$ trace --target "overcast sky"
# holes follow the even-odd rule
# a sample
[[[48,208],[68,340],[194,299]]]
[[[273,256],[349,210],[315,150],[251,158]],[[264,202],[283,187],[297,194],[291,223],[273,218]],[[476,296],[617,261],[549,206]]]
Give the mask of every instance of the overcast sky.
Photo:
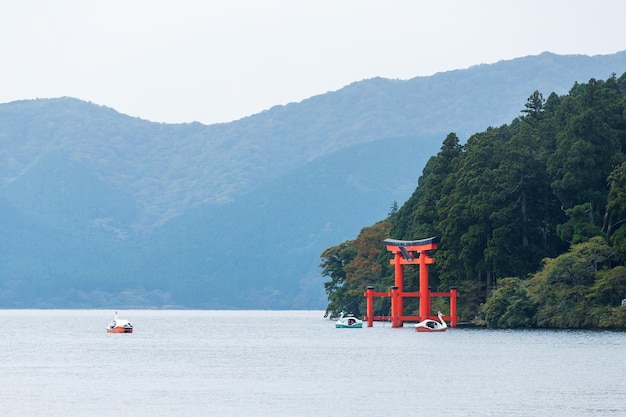
[[[395,1],[343,0],[286,1],[276,0],[21,0],[5,2],[0,11],[0,103],[25,99],[69,96],[111,107],[119,112],[157,122],[176,123],[198,121],[207,124],[233,121],[283,103],[298,102],[315,95],[340,89],[350,83],[378,76],[400,80],[550,51],[559,54],[610,54],[626,49],[626,0],[513,0],[399,0]]]

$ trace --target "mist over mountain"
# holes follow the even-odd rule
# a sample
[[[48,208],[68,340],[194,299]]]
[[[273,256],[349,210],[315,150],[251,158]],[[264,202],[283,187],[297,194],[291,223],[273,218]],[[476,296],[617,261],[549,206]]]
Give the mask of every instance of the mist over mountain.
[[[549,53],[406,80],[371,79],[353,83],[339,90],[268,110],[230,123],[212,125],[155,123],[123,115],[110,108],[72,98],[27,100],[0,105],[0,266],[0,308],[71,308],[108,307],[129,308],[324,308],[325,295],[318,265],[320,253],[327,247],[355,237],[360,229],[386,217],[394,201],[402,204],[413,192],[426,160],[437,152],[448,132],[456,132],[463,141],[473,133],[508,122],[517,116],[533,91],[563,94],[575,83],[626,71],[626,52],[600,56],[561,56]]]

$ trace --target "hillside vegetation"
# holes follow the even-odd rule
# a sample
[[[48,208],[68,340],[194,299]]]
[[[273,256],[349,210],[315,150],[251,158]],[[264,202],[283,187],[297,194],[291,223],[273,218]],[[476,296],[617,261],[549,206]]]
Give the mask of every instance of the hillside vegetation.
[[[335,312],[345,309],[364,315],[363,289],[371,285],[378,291],[388,291],[393,282],[393,270],[382,242],[387,237],[410,240],[438,236],[440,241],[431,270],[431,287],[444,291],[455,285],[461,294],[459,312],[462,321],[472,321],[494,327],[605,328],[626,329],[626,306],[620,306],[626,292],[626,74],[574,85],[567,95],[550,94],[547,100],[536,90],[523,106],[522,115],[505,125],[474,134],[463,146],[453,132],[445,138],[439,152],[427,162],[413,196],[398,209],[392,207],[388,218],[362,230],[357,238],[327,249],[322,255],[324,274],[331,279],[325,284],[329,300],[328,310]],[[418,291],[418,268],[405,267],[405,291]],[[382,298],[376,306],[376,314],[389,315],[389,302]],[[433,308],[447,310],[444,299],[437,299]],[[415,300],[408,307],[408,314],[418,314]]]

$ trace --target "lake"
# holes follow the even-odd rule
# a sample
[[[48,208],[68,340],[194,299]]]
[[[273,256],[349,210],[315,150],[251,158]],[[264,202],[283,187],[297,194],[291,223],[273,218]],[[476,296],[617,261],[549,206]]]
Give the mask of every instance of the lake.
[[[335,329],[333,321],[324,320],[322,311],[211,311],[143,310],[119,311],[119,318],[129,319],[135,326],[134,334],[109,334],[104,331],[114,311],[94,310],[0,310],[4,328],[0,340],[0,416],[51,416],[224,416],[259,417],[343,416],[626,416],[626,332],[578,331],[451,329],[444,333],[416,333],[411,326],[394,329],[387,323],[377,323],[370,329]]]

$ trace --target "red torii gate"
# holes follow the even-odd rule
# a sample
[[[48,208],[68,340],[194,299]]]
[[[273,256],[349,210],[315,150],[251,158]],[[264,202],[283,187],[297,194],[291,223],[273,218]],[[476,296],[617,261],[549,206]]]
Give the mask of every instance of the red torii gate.
[[[365,318],[369,327],[373,327],[373,320],[386,320],[387,316],[373,316],[373,297],[391,297],[391,317],[392,327],[402,327],[404,321],[421,321],[427,319],[438,319],[431,314],[431,297],[450,297],[450,316],[443,316],[445,320],[450,320],[450,327],[456,327],[457,322],[456,301],[458,294],[455,287],[451,287],[450,292],[431,292],[429,288],[428,265],[433,264],[435,260],[427,253],[438,248],[438,241],[436,237],[426,239],[409,241],[390,239],[383,240],[387,245],[387,250],[394,253],[394,258],[389,262],[395,266],[395,283],[390,292],[374,292],[372,287],[368,287],[364,295],[367,299],[367,314]],[[419,273],[420,283],[418,292],[405,292],[403,286],[404,277],[403,268],[405,264],[413,265],[418,264],[420,268]],[[415,297],[420,298],[419,316],[405,316],[403,302],[406,297]]]

